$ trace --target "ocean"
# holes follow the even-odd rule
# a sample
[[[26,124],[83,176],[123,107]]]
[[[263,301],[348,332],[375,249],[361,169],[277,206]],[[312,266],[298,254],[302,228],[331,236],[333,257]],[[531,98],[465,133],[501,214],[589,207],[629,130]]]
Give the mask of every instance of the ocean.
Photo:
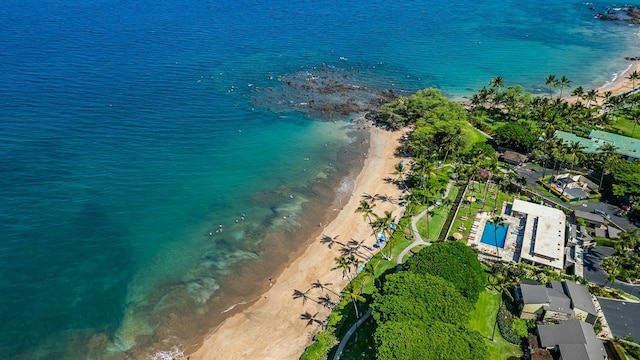
[[[193,344],[229,314],[264,291],[266,274],[274,274],[307,244],[305,236],[336,202],[351,193],[351,182],[361,160],[366,132],[350,121],[357,115],[337,106],[350,98],[364,105],[374,93],[388,89],[403,95],[433,85],[450,97],[465,98],[499,74],[507,85],[519,84],[535,93],[546,93],[544,80],[549,73],[570,78],[573,87],[597,88],[630,65],[622,57],[639,55],[637,27],[594,20],[592,7],[601,10],[611,4],[562,0],[542,3],[501,0],[492,2],[384,1],[235,1],[5,0],[0,11],[0,198],[0,357],[7,359],[83,359],[170,358]],[[307,84],[336,82],[348,90],[321,95]]]

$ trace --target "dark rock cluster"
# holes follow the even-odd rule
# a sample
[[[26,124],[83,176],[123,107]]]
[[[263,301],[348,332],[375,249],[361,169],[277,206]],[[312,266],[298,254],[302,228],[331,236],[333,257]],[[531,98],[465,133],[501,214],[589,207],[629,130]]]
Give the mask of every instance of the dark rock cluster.
[[[639,25],[640,23],[640,5],[626,5],[619,7],[611,7],[603,12],[595,13],[594,17],[601,20],[619,22],[619,23]]]
[[[277,85],[265,88],[254,88],[254,104],[281,113],[291,111],[298,111],[304,113],[312,118],[323,120],[332,120],[353,114],[379,110],[381,105],[388,102],[396,97],[393,90],[370,88],[361,84],[370,82],[360,77],[359,70],[355,69],[346,69],[325,64],[321,66],[279,76]]]

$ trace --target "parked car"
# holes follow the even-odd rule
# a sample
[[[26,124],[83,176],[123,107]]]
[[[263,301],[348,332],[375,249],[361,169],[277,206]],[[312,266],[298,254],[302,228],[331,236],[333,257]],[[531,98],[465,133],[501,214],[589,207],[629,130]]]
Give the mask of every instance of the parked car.
[[[594,213],[600,215],[609,220],[610,219],[610,215],[606,212],[602,210],[598,209],[594,209],[593,212]]]

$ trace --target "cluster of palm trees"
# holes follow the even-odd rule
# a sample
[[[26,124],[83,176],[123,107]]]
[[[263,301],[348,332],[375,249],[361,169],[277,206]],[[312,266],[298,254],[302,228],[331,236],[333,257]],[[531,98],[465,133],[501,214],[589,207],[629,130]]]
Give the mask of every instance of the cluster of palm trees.
[[[640,120],[640,94],[630,93],[614,96],[611,91],[600,92],[596,89],[585,90],[582,86],[578,86],[570,93],[578,99],[574,102],[567,102],[562,98],[564,90],[571,87],[571,80],[563,76],[558,78],[554,75],[549,75],[544,81],[549,90],[549,97],[534,97],[519,86],[511,86],[505,89],[504,80],[499,76],[492,79],[489,87],[484,86],[475,94],[470,99],[472,122],[479,126],[487,111],[492,119],[502,121],[516,121],[525,120],[537,123],[537,128],[542,129],[552,126],[562,130],[571,131],[584,131],[589,128],[610,126],[614,124],[618,118],[625,118],[633,123],[632,136],[635,132],[636,125]],[[636,80],[640,80],[640,73],[635,71],[626,78],[632,81],[634,90]],[[559,96],[554,98],[553,93],[554,88],[560,88]]]
[[[552,162],[551,168],[557,175],[563,165],[570,164],[573,171],[575,165],[579,165],[588,162],[594,165],[599,165],[601,171],[600,184],[601,188],[604,175],[605,175],[612,160],[617,158],[617,148],[611,143],[605,142],[599,147],[599,151],[594,157],[592,153],[589,157],[584,151],[587,148],[579,142],[575,141],[566,142],[556,136],[554,128],[550,126],[541,136],[533,153],[533,156],[542,162],[543,169],[542,178],[545,178],[548,165]]]
[[[549,92],[550,98],[553,94],[552,88],[556,88],[560,87],[560,91],[559,98],[562,98],[564,88],[569,88],[571,85],[571,80],[570,80],[563,75],[559,79],[554,75],[552,74],[547,76],[545,80],[545,86],[546,84],[549,88]]]
[[[637,228],[629,228],[619,234],[619,238],[614,247],[615,251],[613,255],[603,261],[603,267],[607,273],[607,280],[613,282],[616,278],[625,281],[634,281],[640,278],[640,270],[638,266],[640,263],[640,235]]]
[[[391,255],[391,247],[389,244],[394,229],[398,226],[395,222],[395,218],[390,211],[385,211],[382,216],[375,213],[373,209],[374,209],[376,205],[374,201],[378,199],[392,202],[396,201],[391,197],[386,195],[378,195],[372,196],[368,194],[363,194],[363,201],[362,199],[359,206],[354,212],[363,214],[363,219],[368,222],[372,230],[372,234],[376,242],[380,240],[380,233],[387,241],[387,246],[383,247],[388,250],[384,257],[389,259]],[[365,245],[364,247],[360,241],[358,247],[368,249]]]

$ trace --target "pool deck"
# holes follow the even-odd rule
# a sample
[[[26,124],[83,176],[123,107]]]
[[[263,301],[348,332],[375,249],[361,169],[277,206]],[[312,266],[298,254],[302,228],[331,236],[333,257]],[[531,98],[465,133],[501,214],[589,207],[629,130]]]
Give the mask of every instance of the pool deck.
[[[478,250],[479,254],[478,258],[482,261],[494,261],[499,260],[507,262],[514,261],[518,262],[522,243],[522,234],[521,230],[520,219],[503,214],[501,215],[505,220],[505,224],[509,225],[503,249],[497,247],[480,242],[487,222],[491,219],[492,213],[488,212],[481,212],[476,215],[469,235],[467,238],[468,245]]]

